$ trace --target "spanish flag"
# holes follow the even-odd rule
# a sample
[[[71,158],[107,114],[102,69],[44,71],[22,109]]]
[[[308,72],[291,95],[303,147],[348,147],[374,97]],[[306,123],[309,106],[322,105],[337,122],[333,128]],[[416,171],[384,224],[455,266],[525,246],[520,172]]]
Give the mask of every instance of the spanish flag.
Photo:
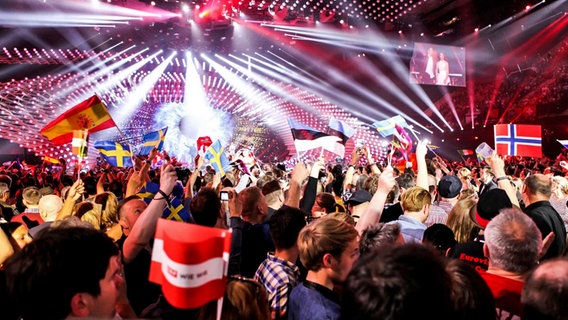
[[[59,162],[59,160],[58,159],[47,156],[44,156],[44,162],[48,162],[54,164],[58,164]]]
[[[110,128],[116,126],[103,102],[95,94],[92,97],[78,104],[62,114],[39,131],[55,144],[60,145],[66,144],[72,142],[74,130],[87,130],[91,133]]]

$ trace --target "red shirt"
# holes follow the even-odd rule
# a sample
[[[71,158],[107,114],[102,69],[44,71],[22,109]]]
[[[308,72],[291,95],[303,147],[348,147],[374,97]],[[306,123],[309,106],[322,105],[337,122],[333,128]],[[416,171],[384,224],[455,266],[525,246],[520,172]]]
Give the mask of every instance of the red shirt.
[[[485,271],[481,270],[478,271],[489,287],[495,300],[496,307],[501,314],[504,311],[520,317],[523,315],[523,305],[521,302],[521,295],[524,282],[489,273]]]

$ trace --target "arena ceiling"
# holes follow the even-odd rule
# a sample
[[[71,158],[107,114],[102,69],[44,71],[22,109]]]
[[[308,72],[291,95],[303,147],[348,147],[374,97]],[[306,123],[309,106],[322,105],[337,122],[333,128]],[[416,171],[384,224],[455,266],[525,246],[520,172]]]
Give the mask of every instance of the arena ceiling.
[[[165,127],[169,128],[165,149],[188,163],[197,137],[205,135],[222,140],[227,149],[251,148],[262,161],[284,161],[297,156],[287,119],[292,118],[324,132],[330,118],[339,118],[358,130],[347,144],[346,157],[350,152],[356,139],[365,139],[375,155],[383,152],[385,143],[369,124],[402,113],[423,136],[449,134],[453,131],[444,119],[447,115],[436,114],[434,102],[452,89],[409,84],[408,65],[415,41],[466,47],[468,54],[468,76],[479,81],[491,81],[500,68],[521,68],[527,56],[507,54],[565,16],[567,8],[565,0],[530,3],[525,1],[423,0],[210,0],[202,1],[66,0],[8,0],[0,9],[0,136],[20,145],[37,156],[70,157],[70,146],[55,146],[38,132],[40,128],[66,110],[95,93],[105,102],[120,131],[112,129],[93,134],[90,141],[127,138],[136,146],[144,133]],[[539,43],[537,50],[546,50],[567,33],[563,22],[557,36]],[[319,155],[317,151],[302,156],[311,157]]]

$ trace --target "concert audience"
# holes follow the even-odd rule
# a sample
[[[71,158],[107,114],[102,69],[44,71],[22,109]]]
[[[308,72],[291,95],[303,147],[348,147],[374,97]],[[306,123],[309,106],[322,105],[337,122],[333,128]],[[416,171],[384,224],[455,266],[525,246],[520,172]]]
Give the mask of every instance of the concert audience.
[[[259,166],[257,183],[262,182],[262,190],[251,181],[240,193],[230,186],[241,178],[238,171],[230,172],[224,180],[210,170],[208,179],[197,169],[190,173],[186,191],[176,191],[192,216],[190,222],[220,228],[233,227],[233,239],[229,263],[229,275],[235,275],[228,283],[221,315],[242,319],[253,314],[265,319],[306,319],[323,317],[357,319],[387,316],[385,307],[403,301],[407,307],[391,310],[394,319],[404,318],[422,308],[409,306],[426,304],[441,319],[475,319],[522,315],[526,302],[526,317],[536,314],[556,315],[545,312],[550,308],[535,298],[549,293],[549,272],[531,272],[539,258],[546,260],[563,255],[566,247],[566,229],[562,214],[567,213],[564,172],[545,168],[562,167],[554,164],[564,159],[537,161],[533,159],[499,158],[487,159],[487,166],[471,161],[451,162],[438,156],[437,161],[421,163],[425,157],[417,155],[418,170],[406,169],[395,181],[395,169],[376,165],[357,174],[358,161],[348,168],[334,167],[327,184],[332,193],[317,192],[325,164],[322,159],[307,165],[298,163],[291,174],[268,164]],[[169,319],[211,318],[211,312],[173,312],[156,285],[149,283],[148,278],[154,229],[165,208],[177,182],[177,171],[169,164],[153,170],[149,164],[142,163],[136,171],[117,169],[121,174],[92,170],[78,180],[68,175],[19,180],[12,194],[7,182],[0,182],[0,203],[3,207],[0,261],[9,272],[0,271],[0,277],[10,285],[0,287],[0,297],[10,296],[16,273],[10,263],[21,260],[27,247],[42,239],[72,218],[90,215],[96,228],[102,229],[120,247],[127,287],[121,288],[133,309],[130,316]],[[396,284],[403,295],[396,298],[381,295],[371,296],[364,292],[381,292]],[[258,302],[258,308],[246,307],[238,294],[249,292]],[[433,291],[428,284],[436,279],[440,283],[438,300],[429,301]],[[427,280],[421,270],[412,269],[413,264],[426,266],[436,275]],[[20,193],[27,212],[21,214],[12,205]],[[155,184],[163,193],[141,192],[146,182]],[[478,196],[473,186],[478,171],[484,183]],[[223,206],[218,195],[222,188],[229,193],[229,201]],[[536,280],[527,282],[525,298],[519,298],[527,274]],[[411,295],[422,290],[429,293],[420,301],[414,301]],[[28,313],[19,301],[13,305],[21,317]],[[525,215],[508,208],[520,206],[526,204]],[[402,211],[402,215],[387,216],[392,208]],[[434,207],[442,209],[435,219],[431,213]],[[90,180],[87,193],[82,185],[83,179]],[[118,203],[116,194],[122,194],[127,197]],[[369,283],[369,277],[376,274],[382,276]],[[351,268],[360,251],[362,259]],[[430,247],[437,248],[440,254],[434,256]],[[387,218],[393,222],[386,224],[378,222]],[[307,269],[307,277],[301,272],[303,264]],[[561,306],[556,306],[555,313],[562,314]],[[228,214],[230,223],[220,222]],[[366,183],[356,183],[363,176]],[[79,202],[87,197],[93,202]],[[427,167],[426,163],[433,164],[437,169]],[[516,191],[522,192],[521,202]],[[147,204],[136,193],[148,200]]]

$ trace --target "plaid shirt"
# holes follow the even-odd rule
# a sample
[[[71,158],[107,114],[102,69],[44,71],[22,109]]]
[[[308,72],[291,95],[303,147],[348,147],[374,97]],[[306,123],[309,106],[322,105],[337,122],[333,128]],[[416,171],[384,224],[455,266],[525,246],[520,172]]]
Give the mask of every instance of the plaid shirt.
[[[448,218],[449,214],[453,207],[452,203],[445,201],[437,201],[430,206],[430,210],[429,215],[427,219],[424,224],[428,227],[436,223],[441,224],[445,224]]]
[[[286,311],[287,309],[289,295],[292,290],[298,283],[299,275],[300,277],[299,269],[296,265],[286,260],[280,259],[269,253],[257,270],[255,274],[254,279],[258,281],[265,286],[268,294],[268,298],[270,309],[277,312]]]

